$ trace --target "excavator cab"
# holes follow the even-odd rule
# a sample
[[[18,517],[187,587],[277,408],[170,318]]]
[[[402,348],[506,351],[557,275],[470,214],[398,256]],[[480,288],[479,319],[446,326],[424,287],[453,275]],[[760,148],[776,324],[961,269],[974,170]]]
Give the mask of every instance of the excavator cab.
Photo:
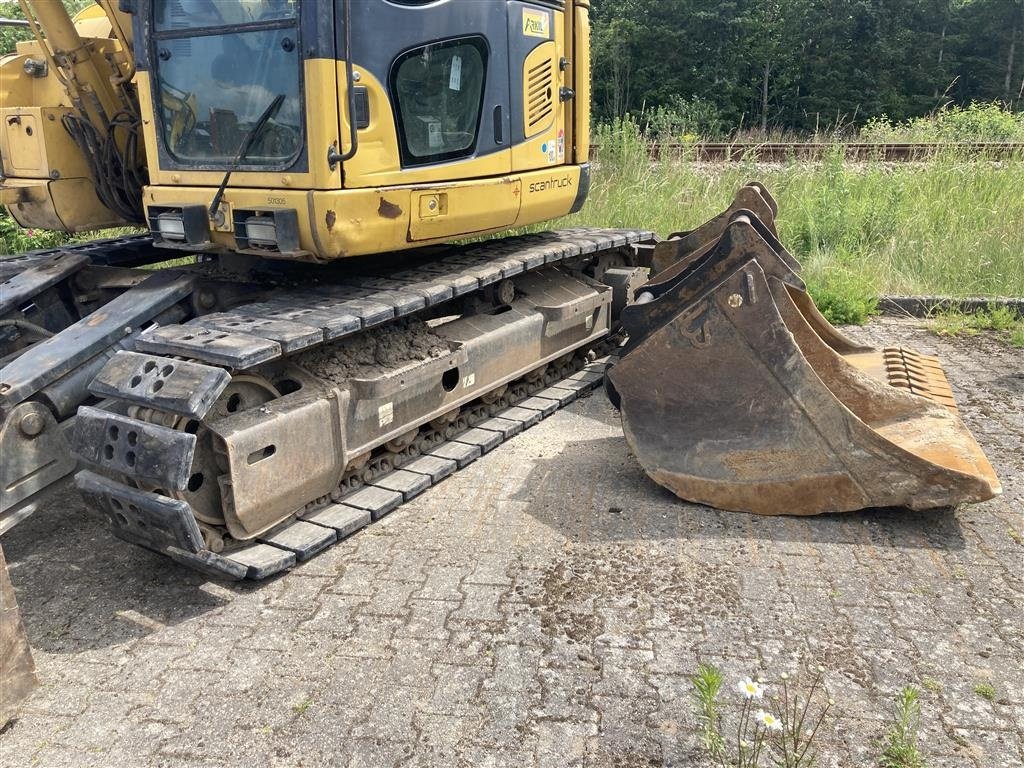
[[[578,108],[577,91],[587,91],[586,5],[536,0],[528,2],[394,2],[380,0],[138,0],[134,14],[138,90],[143,123],[149,181],[144,194],[145,220],[160,246],[193,252],[234,251],[266,258],[321,262],[411,248],[532,223],[578,210],[586,197],[589,176],[587,108]]]

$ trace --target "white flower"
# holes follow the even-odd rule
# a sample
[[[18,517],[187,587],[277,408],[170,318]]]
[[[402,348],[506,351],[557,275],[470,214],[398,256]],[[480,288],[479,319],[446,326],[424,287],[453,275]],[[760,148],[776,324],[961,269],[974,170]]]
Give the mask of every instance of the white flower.
[[[738,682],[737,687],[740,693],[748,699],[761,699],[764,693],[764,688],[760,683],[753,681],[749,676]]]
[[[758,722],[759,722],[764,726],[766,730],[775,731],[781,731],[782,727],[781,721],[772,714],[763,710],[759,710],[755,716]]]

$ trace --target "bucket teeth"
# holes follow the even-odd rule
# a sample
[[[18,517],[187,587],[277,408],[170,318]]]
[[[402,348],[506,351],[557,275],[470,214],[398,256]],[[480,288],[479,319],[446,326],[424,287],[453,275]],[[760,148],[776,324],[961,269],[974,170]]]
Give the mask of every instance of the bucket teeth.
[[[985,500],[1001,493],[1000,483],[986,457],[958,415],[953,394],[938,359],[903,348],[874,349],[854,342],[828,323],[814,305],[798,275],[799,265],[780,243],[773,229],[749,209],[733,205],[726,223],[718,217],[694,232],[721,232],[713,241],[693,236],[694,249],[677,248],[676,257],[639,290],[637,302],[624,310],[621,323],[630,336],[608,378],[619,402],[625,436],[649,476],[682,498],[726,509],[766,514],[815,514],[879,507],[935,508]]]

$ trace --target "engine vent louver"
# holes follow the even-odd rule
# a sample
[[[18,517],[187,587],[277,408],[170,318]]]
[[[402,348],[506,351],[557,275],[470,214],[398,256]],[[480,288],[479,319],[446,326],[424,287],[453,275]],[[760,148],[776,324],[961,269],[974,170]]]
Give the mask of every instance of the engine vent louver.
[[[526,135],[531,136],[547,127],[551,122],[554,112],[554,98],[557,90],[554,80],[554,63],[552,59],[545,59],[529,69],[527,73],[526,94],[527,100],[525,112],[526,116]]]

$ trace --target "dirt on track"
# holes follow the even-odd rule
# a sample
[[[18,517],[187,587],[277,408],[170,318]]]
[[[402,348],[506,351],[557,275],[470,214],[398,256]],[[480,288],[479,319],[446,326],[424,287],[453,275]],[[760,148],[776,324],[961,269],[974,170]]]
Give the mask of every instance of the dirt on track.
[[[379,376],[382,372],[396,370],[428,360],[443,357],[451,352],[449,342],[434,332],[424,321],[413,318],[403,320],[316,348],[296,356],[292,360],[318,377],[339,385],[344,384],[347,379]]]

